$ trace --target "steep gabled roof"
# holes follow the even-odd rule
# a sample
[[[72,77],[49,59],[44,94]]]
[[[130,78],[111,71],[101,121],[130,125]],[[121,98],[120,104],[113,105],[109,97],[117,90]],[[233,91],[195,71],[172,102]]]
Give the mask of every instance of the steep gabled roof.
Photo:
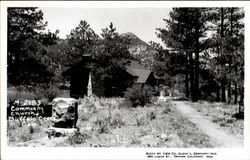
[[[130,60],[130,64],[127,66],[126,67],[126,72],[130,74],[132,76],[138,79],[136,81],[135,83],[146,83],[147,80],[151,73],[152,73],[151,70],[149,70],[147,69],[136,61],[132,60]],[[76,64],[73,66],[69,68],[64,72],[63,71],[63,76],[68,76],[72,74],[73,71],[74,73],[76,69],[78,70],[82,68],[83,67],[79,67],[84,65],[84,60],[80,61],[82,62]],[[88,55],[85,57],[88,58]],[[86,58],[85,60],[87,60]]]
[[[134,77],[138,77],[138,75],[134,72],[132,68],[127,68],[126,71],[131,75]]]
[[[136,82],[137,83],[146,83],[147,80],[151,72],[150,70],[134,69],[136,70],[132,70],[138,75],[138,78]]]
[[[130,74],[135,77],[138,77],[136,81],[136,83],[146,83],[146,82],[148,78],[151,73],[151,71],[146,69],[146,68],[137,62],[133,60],[131,60],[129,65],[125,68],[127,68],[126,71]]]

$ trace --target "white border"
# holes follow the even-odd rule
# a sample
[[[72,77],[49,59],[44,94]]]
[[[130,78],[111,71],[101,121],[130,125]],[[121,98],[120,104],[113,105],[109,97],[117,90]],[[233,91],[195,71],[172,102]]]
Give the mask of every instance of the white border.
[[[77,1],[35,1],[5,1],[1,3],[1,49],[1,122],[1,155],[0,159],[25,159],[23,160],[31,159],[62,159],[110,159],[147,159],[145,153],[149,152],[215,152],[218,154],[215,159],[237,160],[235,159],[244,160],[249,160],[250,158],[249,133],[249,111],[249,97],[250,99],[249,90],[249,73],[249,64],[250,54],[246,54],[250,52],[249,46],[250,42],[249,38],[250,16],[250,2],[246,1],[168,1],[103,1],[87,1],[83,2]],[[6,143],[6,121],[7,85],[7,73],[6,69],[7,63],[7,22],[7,7],[27,7],[29,6],[45,7],[76,8],[159,8],[182,7],[244,7],[245,11],[245,105],[246,103],[245,112],[245,143],[244,148],[228,148],[198,149],[194,148],[192,149],[170,148],[87,148],[73,148],[69,147],[65,148],[57,147],[53,148],[49,147],[28,148],[22,147],[8,147]]]

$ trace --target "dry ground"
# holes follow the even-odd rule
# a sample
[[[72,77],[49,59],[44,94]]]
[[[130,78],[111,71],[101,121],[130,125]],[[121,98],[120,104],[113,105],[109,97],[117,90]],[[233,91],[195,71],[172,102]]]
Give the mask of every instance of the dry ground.
[[[202,110],[200,109],[203,108],[203,111],[208,110],[209,110],[209,107],[201,104],[191,104],[193,103],[188,104],[184,102],[174,102],[174,105],[179,112],[184,116],[186,117],[192,122],[198,125],[202,132],[209,136],[215,147],[243,147],[243,139],[237,135],[229,132],[229,131],[220,125],[216,123],[213,123],[209,117],[206,117],[201,114],[203,113],[198,113]],[[225,121],[225,125],[223,126],[229,126],[234,123],[238,123],[236,119],[230,118],[231,121],[224,119]],[[218,112],[217,111],[218,118],[220,113]],[[228,116],[228,118],[233,116],[231,116]],[[196,109],[193,107],[194,105]]]
[[[45,146],[62,147],[66,146],[81,147],[148,147],[193,148],[201,148],[218,147],[218,144],[215,144],[212,136],[204,132],[201,126],[194,121],[193,121],[179,110],[178,109],[173,102],[155,102],[147,106],[134,108],[128,108],[121,98],[113,99],[96,98],[95,100],[82,99],[79,108],[79,117],[77,125],[80,131],[71,136],[57,137],[49,139],[44,131],[51,123],[47,121],[40,122],[40,121],[35,122],[36,125],[23,125],[22,127],[18,121],[8,122],[8,127],[7,131],[8,137],[8,142],[9,146],[27,146],[34,147]]]

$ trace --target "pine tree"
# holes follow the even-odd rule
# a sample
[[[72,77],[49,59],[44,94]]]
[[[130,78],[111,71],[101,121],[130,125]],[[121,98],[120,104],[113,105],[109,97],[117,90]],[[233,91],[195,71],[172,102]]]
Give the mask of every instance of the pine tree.
[[[189,97],[189,86],[190,88],[192,101],[197,101],[199,98],[199,55],[204,49],[205,45],[201,39],[205,36],[207,29],[208,29],[206,24],[207,20],[206,14],[207,10],[203,8],[174,8],[170,13],[170,20],[164,19],[166,23],[166,28],[158,28],[157,30],[159,31],[158,36],[165,43],[166,47],[170,48],[181,53],[181,54],[185,53],[186,57],[186,72],[189,73],[185,75],[186,79],[186,96]]]
[[[71,32],[68,36],[67,34],[67,39],[68,47],[70,47],[68,50],[69,55],[68,55],[67,59],[68,58],[69,65],[72,65],[77,63],[81,61],[84,55],[88,54],[93,55],[94,55],[97,50],[98,45],[100,40],[99,37],[85,20],[83,21],[81,20],[79,24],[75,29],[71,30]]]
[[[239,63],[235,63],[239,57],[239,53],[243,54],[244,58],[244,47],[242,47],[244,41],[243,31],[244,25],[243,27],[242,19],[244,16],[244,11],[240,8],[214,8],[212,14],[213,18],[211,21],[214,25],[212,30],[216,31],[212,38],[214,42],[212,46],[213,52],[217,54],[216,58],[215,58],[218,68],[220,68],[220,72],[217,75],[217,80],[221,82],[220,88],[221,86],[221,99],[224,103],[226,100],[226,86],[228,86],[228,103],[232,102],[231,101],[231,84],[233,83],[235,84],[235,88],[234,92],[235,96],[235,103],[237,103],[238,95],[237,82],[236,78],[238,74],[238,66],[243,66]]]
[[[42,83],[49,83],[54,73],[49,69],[50,65],[45,59],[45,55],[39,53],[44,53],[44,47],[55,43],[55,41],[57,38],[57,33],[45,32],[41,32],[46,28],[47,22],[43,23],[43,15],[42,11],[37,8],[33,7],[22,8],[16,7],[12,8],[8,8],[8,35],[7,58],[8,68],[7,66],[8,74],[8,84],[15,85],[13,86],[26,85],[35,86]]]
[[[129,64],[129,60],[132,59],[132,55],[130,53],[128,49],[129,40],[125,37],[120,36],[113,24],[112,21],[109,26],[105,28],[102,29],[101,37],[100,39],[100,43],[97,53],[96,51],[93,57],[95,59],[94,68],[93,66],[94,71],[93,71],[96,81],[94,82],[95,84],[100,83],[104,83],[106,89],[105,92],[105,96],[112,96],[112,87],[117,88],[120,96],[122,96],[122,91],[125,91],[126,88],[131,85],[131,83],[127,77],[127,76],[124,71],[125,71],[125,66]]]

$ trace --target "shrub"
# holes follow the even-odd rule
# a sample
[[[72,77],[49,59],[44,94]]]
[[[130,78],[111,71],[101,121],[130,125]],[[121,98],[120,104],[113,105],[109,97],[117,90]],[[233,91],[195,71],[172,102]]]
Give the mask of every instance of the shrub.
[[[147,114],[147,118],[150,120],[152,120],[156,119],[156,113],[153,111],[151,111],[151,112]]]
[[[144,115],[140,115],[136,116],[136,126],[143,126],[148,124],[149,123],[146,116]]]
[[[33,93],[28,91],[22,88],[25,88],[22,86],[23,87],[12,88],[8,88],[7,93],[7,100],[8,104],[12,101],[19,99],[19,100],[32,99],[34,98],[34,94]]]
[[[110,122],[110,118],[107,118],[103,119],[97,118],[95,122],[94,120],[95,129],[99,134],[108,133],[110,132],[110,128],[109,127],[110,123],[108,122]]]
[[[171,109],[167,107],[167,109],[166,107],[163,111],[164,114],[167,114],[171,112]]]
[[[140,142],[142,141],[137,138],[132,138],[131,143],[132,146],[133,144],[136,145],[141,145],[142,142]]]
[[[82,133],[79,131],[76,132],[72,135],[68,137],[67,142],[71,145],[76,144],[80,144],[85,143],[86,139],[90,138],[90,136],[88,134]]]
[[[21,141],[24,142],[31,141],[32,139],[32,135],[30,134],[21,134],[20,137]]]
[[[34,87],[32,91],[34,94],[34,99],[39,100],[43,100],[47,102],[50,102],[55,98],[60,95],[62,91],[60,91],[56,86],[50,85],[52,86],[47,87],[49,86],[40,86]]]
[[[56,87],[53,86],[51,87],[47,89],[46,89],[44,94],[45,98],[47,98],[50,102],[60,94],[60,90]]]
[[[35,128],[31,125],[27,128],[29,128],[29,133],[32,134],[34,133]]]
[[[80,113],[80,111],[78,116],[79,116],[78,120],[79,119],[83,121],[87,121],[91,118],[91,114],[90,116],[91,113]]]
[[[153,95],[156,96],[160,96],[160,92],[159,88],[154,88],[153,91]]]
[[[133,85],[132,87],[128,88],[128,89],[125,93],[125,99],[130,102],[130,103],[132,107],[143,106],[148,103],[149,103],[152,96],[153,96],[153,92],[151,87],[147,85],[143,86],[139,85]]]
[[[117,113],[111,117],[110,121],[110,125],[115,128],[117,127],[120,128],[125,125],[125,123],[123,119],[122,118],[122,117],[120,113]]]

